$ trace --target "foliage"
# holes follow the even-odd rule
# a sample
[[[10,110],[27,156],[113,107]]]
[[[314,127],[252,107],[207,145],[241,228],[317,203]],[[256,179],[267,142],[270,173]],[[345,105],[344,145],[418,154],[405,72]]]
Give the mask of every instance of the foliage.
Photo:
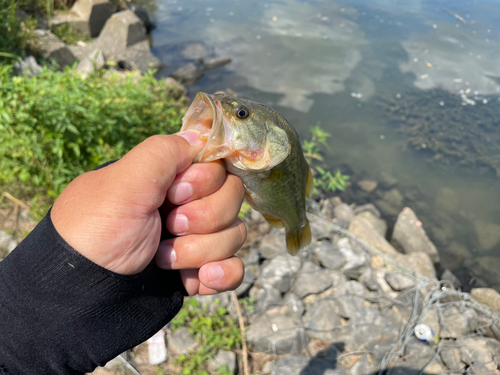
[[[171,322],[173,329],[175,330],[182,326],[187,327],[192,335],[194,334],[198,342],[199,349],[186,355],[179,355],[176,359],[175,364],[182,367],[181,375],[209,375],[206,369],[207,361],[216,354],[218,350],[231,350],[241,343],[241,335],[237,323],[227,315],[227,310],[220,306],[215,313],[210,314],[208,306],[200,306],[196,299],[188,299],[179,313]],[[220,375],[232,375],[232,373],[221,367],[217,374]],[[214,302],[219,305],[219,299]]]
[[[16,1],[12,0],[0,0],[0,52],[14,54],[12,55],[20,56],[23,49],[27,48],[32,41],[32,32],[36,26],[36,21],[32,19],[22,20],[16,17],[15,13],[17,6]],[[0,57],[0,65],[5,62],[12,63],[12,58],[3,54]]]
[[[117,72],[96,72],[84,80],[74,69],[68,69],[64,72],[57,72],[46,69],[37,77],[12,77],[12,66],[0,66],[0,186],[12,192],[22,190],[24,199],[37,195],[56,198],[66,185],[77,176],[106,162],[120,157],[137,144],[153,134],[170,133],[177,131],[186,108],[184,101],[173,99],[168,87],[155,79],[152,72],[142,75],[134,73],[124,75]]]
[[[67,44],[74,45],[79,41],[88,42],[92,40],[87,34],[79,32],[74,29],[67,24],[62,24],[52,28],[52,32],[61,39],[61,41]]]
[[[247,216],[246,215],[250,212],[251,208],[251,207],[247,202],[243,202],[238,215],[238,218],[243,219]]]
[[[334,192],[337,190],[344,191],[346,187],[346,182],[350,177],[342,174],[340,170],[338,170],[333,174],[329,171],[325,170],[319,163],[324,161],[322,155],[321,146],[328,148],[327,140],[331,135],[320,128],[321,126],[317,125],[311,128],[312,137],[310,141],[305,139],[303,142],[303,148],[304,154],[309,165],[316,172],[316,176],[313,178],[314,182],[314,188],[313,195],[318,195],[318,188],[326,192]]]

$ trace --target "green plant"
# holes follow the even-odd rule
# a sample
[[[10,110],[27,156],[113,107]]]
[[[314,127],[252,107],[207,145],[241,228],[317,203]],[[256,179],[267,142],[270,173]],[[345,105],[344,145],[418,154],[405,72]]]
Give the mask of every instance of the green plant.
[[[241,343],[241,335],[237,323],[227,315],[227,310],[222,307],[218,307],[216,312],[211,314],[208,306],[200,306],[196,299],[187,299],[183,307],[176,317],[171,322],[173,330],[175,330],[182,326],[187,327],[192,335],[194,334],[198,342],[200,348],[186,355],[179,355],[175,361],[175,365],[182,367],[181,375],[209,375],[206,368],[207,361],[213,357],[220,349],[227,350],[231,350],[236,347]],[[232,375],[232,373],[223,368],[219,368],[218,375]],[[218,304],[220,303],[217,299],[214,303]]]
[[[62,24],[52,28],[52,32],[61,39],[64,43],[72,45],[76,44],[79,41],[88,42],[92,40],[87,34],[78,32],[67,24]]]
[[[313,179],[314,185],[313,195],[318,195],[318,188],[326,192],[333,192],[337,190],[344,191],[346,187],[346,182],[350,177],[342,174],[340,170],[338,170],[333,174],[329,171],[326,170],[318,164],[325,161],[322,156],[321,146],[328,148],[327,140],[331,135],[320,128],[319,124],[311,128],[312,135],[311,140],[303,140],[303,146],[304,155],[310,167],[315,170],[316,174]]]
[[[10,55],[20,56],[23,50],[29,46],[33,41],[32,33],[35,27],[37,22],[32,19],[22,20],[16,17],[16,11],[18,4],[13,0],[0,0],[0,52],[3,52],[0,56],[0,65],[6,63],[11,63],[12,59]]]
[[[46,69],[37,77],[12,77],[12,66],[0,66],[0,187],[25,200],[34,198],[39,211],[44,212],[69,182],[82,173],[89,171],[106,162],[118,158],[150,135],[175,132],[179,129],[186,106],[183,99],[174,99],[171,88],[155,79],[152,71],[143,75],[132,73],[124,75],[116,72],[99,72],[91,75],[85,80],[73,69],[67,68],[64,73]]]

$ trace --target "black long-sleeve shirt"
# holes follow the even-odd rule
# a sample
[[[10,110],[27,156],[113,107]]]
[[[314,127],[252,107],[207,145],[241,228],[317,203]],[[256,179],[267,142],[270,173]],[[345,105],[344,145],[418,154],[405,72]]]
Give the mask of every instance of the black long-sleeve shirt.
[[[124,351],[141,343],[158,331],[177,314],[182,305],[185,291],[178,272],[161,270],[152,263],[138,275],[119,275],[97,265],[83,256],[66,243],[53,226],[49,213],[16,249],[0,263],[0,374],[78,374],[92,371]]]

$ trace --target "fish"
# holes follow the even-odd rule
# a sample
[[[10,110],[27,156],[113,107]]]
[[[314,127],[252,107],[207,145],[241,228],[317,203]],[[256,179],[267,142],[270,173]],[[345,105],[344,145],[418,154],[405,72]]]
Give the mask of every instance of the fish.
[[[245,199],[255,210],[259,211],[270,224],[277,228],[285,228],[287,251],[294,256],[311,242],[311,229],[306,214],[306,198],[310,198],[313,188],[313,180],[311,171],[303,154],[298,134],[291,124],[282,116],[266,105],[224,93],[207,94],[199,91],[183,118],[181,131],[196,130],[200,132],[199,138],[207,143],[196,157],[193,162],[207,162],[224,159],[227,171],[241,178],[245,189]]]

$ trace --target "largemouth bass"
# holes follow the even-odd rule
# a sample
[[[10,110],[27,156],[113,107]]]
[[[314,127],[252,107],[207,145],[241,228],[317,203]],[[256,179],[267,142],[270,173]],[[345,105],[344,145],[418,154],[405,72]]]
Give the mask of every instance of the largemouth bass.
[[[194,162],[207,162],[219,159],[225,160],[227,170],[241,178],[245,188],[245,198],[252,207],[262,213],[265,219],[276,228],[284,227],[286,231],[286,241],[288,252],[293,255],[311,242],[311,231],[306,215],[305,198],[310,196],[313,186],[311,173],[303,154],[298,135],[287,120],[267,106],[256,102],[220,93],[211,95],[199,92],[184,117],[181,131],[192,129],[200,130],[200,139],[206,140],[206,145],[196,158]]]

